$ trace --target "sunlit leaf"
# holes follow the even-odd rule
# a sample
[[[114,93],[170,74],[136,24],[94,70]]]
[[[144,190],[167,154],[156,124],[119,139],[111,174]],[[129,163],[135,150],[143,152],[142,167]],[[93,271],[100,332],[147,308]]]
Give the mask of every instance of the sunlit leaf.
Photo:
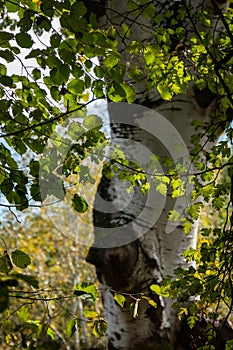
[[[85,317],[85,318],[89,318],[90,319],[98,317],[99,315],[96,311],[90,310],[84,310],[84,313],[83,313]]]
[[[27,305],[23,305],[17,312],[17,316],[19,317],[20,321],[25,322],[29,320],[30,316],[30,311],[28,306]]]
[[[149,304],[155,308],[157,308],[158,305],[157,304],[154,300],[148,297],[144,296],[142,296],[142,299],[146,299]]]
[[[76,321],[75,319],[71,319],[71,320],[67,322],[66,327],[66,333],[68,337],[72,337],[74,333],[75,333],[77,329],[76,325]]]
[[[171,91],[168,86],[164,85],[158,85],[157,87],[158,91],[163,99],[166,100],[170,100],[172,98],[172,94]]]
[[[92,283],[84,282],[82,282],[80,283],[74,287],[74,295],[81,297],[85,299],[92,299],[93,301],[97,299],[98,294],[96,286]]]
[[[173,210],[171,211],[170,211],[168,216],[168,220],[175,222],[177,222],[179,220],[180,216],[180,215],[177,211]]]
[[[169,293],[168,289],[166,287],[153,284],[153,285],[150,286],[150,288],[154,293],[163,297],[169,297],[170,294]]]
[[[107,330],[107,324],[105,320],[101,319],[97,321],[96,320],[94,324],[93,333],[97,338],[101,337],[105,335]]]
[[[192,315],[187,318],[187,322],[191,330],[193,328],[198,320],[198,316]]]
[[[122,307],[123,307],[126,300],[126,298],[121,294],[115,293],[114,296],[114,300]]]

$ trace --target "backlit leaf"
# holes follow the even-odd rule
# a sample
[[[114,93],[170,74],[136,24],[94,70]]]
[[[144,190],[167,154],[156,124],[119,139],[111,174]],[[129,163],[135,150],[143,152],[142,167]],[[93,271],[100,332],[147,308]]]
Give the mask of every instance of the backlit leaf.
[[[103,123],[101,118],[99,116],[95,115],[89,115],[85,117],[83,121],[83,125],[88,129],[101,128]]]

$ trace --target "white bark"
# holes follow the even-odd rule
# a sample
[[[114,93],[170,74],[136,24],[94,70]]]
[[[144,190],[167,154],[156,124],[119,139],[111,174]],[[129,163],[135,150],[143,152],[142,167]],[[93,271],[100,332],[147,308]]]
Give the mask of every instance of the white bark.
[[[103,297],[106,316],[108,323],[108,334],[109,344],[108,349],[143,349],[152,349],[157,344],[165,342],[174,344],[179,325],[176,315],[171,307],[172,301],[168,299],[157,298],[150,294],[158,304],[157,310],[151,306],[144,300],[139,303],[139,317],[131,319],[128,305],[134,300],[129,297],[127,299],[127,306],[122,310],[114,301],[114,293],[105,286],[107,286],[115,291],[132,294],[137,293],[148,293],[150,284],[161,282],[166,275],[172,275],[175,268],[185,266],[185,261],[181,254],[190,247],[195,247],[198,224],[195,224],[189,235],[185,235],[182,227],[176,225],[173,231],[168,225],[168,212],[174,208],[175,200],[167,195],[166,202],[156,221],[155,225],[151,226],[151,217],[145,218],[142,226],[146,226],[148,232],[142,236],[139,227],[132,224],[131,231],[123,234],[132,236],[128,245],[118,246],[119,235],[111,239],[108,243],[115,239],[113,247],[108,249],[91,248],[88,260],[94,262],[99,272],[99,276],[103,286]],[[165,103],[159,107],[159,112],[173,123],[188,147],[190,138],[194,129],[190,126],[193,119],[202,119],[206,113],[195,104],[194,94],[190,88],[190,93]],[[119,214],[119,207],[115,206],[116,212],[105,215],[97,212],[95,216],[95,246],[100,247],[102,243],[102,230],[97,228],[105,221],[118,226],[128,222],[135,214],[140,212],[145,204],[143,195],[136,191],[135,196],[130,199],[132,207]],[[127,157],[135,157],[135,149],[130,147],[132,140],[128,141],[130,137],[137,140],[142,140],[146,146],[150,148],[154,154],[161,156],[161,144],[154,139],[150,139],[144,130],[138,129],[128,136],[124,147],[127,151]],[[114,201],[117,197],[121,199],[117,203],[123,209],[128,199],[124,184],[113,180],[110,185],[102,180],[103,187],[100,191],[100,195]],[[156,206],[161,210],[160,203],[164,201],[161,195],[158,195],[150,209],[151,215],[156,215]],[[121,134],[126,137],[124,130],[113,130],[118,141]],[[105,228],[104,243],[109,230]],[[137,241],[133,241],[133,236],[140,237]],[[99,210],[99,204],[97,199],[95,207]],[[179,118],[176,117],[177,109],[179,109]],[[130,119],[126,117],[126,121]]]
[[[150,218],[142,224],[148,227],[146,235],[139,235],[139,239],[130,241],[125,245],[116,244],[109,248],[101,244],[103,230],[99,229],[103,223],[116,226],[121,225],[137,217],[145,204],[145,199],[136,189],[131,201],[131,206],[124,212],[118,209],[124,207],[124,203],[128,200],[124,186],[114,179],[110,184],[106,179],[102,179],[99,189],[100,194],[109,200],[115,200],[120,197],[115,208],[117,213],[105,213],[95,212],[94,219],[96,238],[95,247],[91,248],[87,260],[96,265],[97,273],[103,288],[103,298],[106,317],[108,324],[108,350],[115,350],[160,349],[164,343],[172,349],[181,349],[176,339],[179,323],[171,306],[171,301],[155,297],[149,291],[149,286],[154,283],[159,283],[166,275],[173,275],[174,269],[180,266],[185,266],[185,262],[181,254],[185,250],[196,245],[198,222],[194,226],[189,235],[185,235],[181,226],[176,225],[174,230],[168,228],[168,212],[173,209],[175,204],[174,200],[168,194],[162,213],[151,228]],[[201,108],[197,101],[194,91],[191,85],[186,94],[178,96],[169,102],[165,101],[154,109],[169,121],[181,136],[188,150],[191,149],[190,139],[194,132],[192,125],[193,120],[208,120],[209,109],[214,107],[214,103],[206,108]],[[140,141],[156,155],[163,156],[164,152],[161,143],[150,137],[144,130],[137,129],[124,129],[115,127],[112,132],[114,137],[122,140],[127,139]],[[154,299],[158,305],[157,310],[149,305],[145,299],[139,302],[138,318],[131,318],[128,305],[134,300],[129,296],[127,298],[126,307],[122,309],[114,300],[114,291],[131,294],[144,293]],[[132,17],[127,21],[131,26],[131,31],[136,40],[150,41],[153,36],[153,30],[143,17],[137,20],[141,25],[137,25]],[[119,25],[125,21],[126,7],[126,1],[114,1],[108,2],[108,22]],[[158,96],[156,92],[150,93],[149,96],[140,92],[145,88],[136,86],[138,93],[138,101],[142,103],[149,98],[151,103],[157,104]],[[214,13],[211,1],[192,1],[193,7],[207,6],[211,20],[215,20],[212,15]],[[126,141],[124,146],[127,150],[127,155],[135,156],[135,149],[130,149],[130,142]],[[130,233],[137,238],[138,233],[132,224]],[[155,213],[156,203],[151,203],[151,214]],[[119,50],[123,52],[126,42],[120,44]],[[96,208],[99,208],[99,199],[96,198]],[[122,53],[126,61],[130,58]],[[163,1],[164,7],[170,2]],[[164,201],[158,196],[157,201]],[[110,114],[114,121],[114,114]],[[101,23],[106,23],[104,18]]]

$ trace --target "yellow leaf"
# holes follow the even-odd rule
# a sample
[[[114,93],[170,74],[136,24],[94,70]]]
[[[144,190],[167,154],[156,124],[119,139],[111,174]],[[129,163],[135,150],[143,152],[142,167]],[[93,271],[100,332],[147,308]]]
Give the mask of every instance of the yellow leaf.
[[[188,315],[188,311],[187,308],[181,308],[178,314],[178,317],[180,321],[182,318],[183,314]]]
[[[123,307],[126,299],[123,295],[116,293],[115,292],[114,299],[121,307]]]

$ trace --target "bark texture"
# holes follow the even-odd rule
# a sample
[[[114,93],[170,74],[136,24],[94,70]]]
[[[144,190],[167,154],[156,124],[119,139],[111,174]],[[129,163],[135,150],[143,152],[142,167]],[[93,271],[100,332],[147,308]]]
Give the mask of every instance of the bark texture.
[[[186,326],[181,327],[171,306],[171,301],[154,295],[150,292],[149,285],[159,283],[166,275],[172,275],[175,268],[186,265],[181,253],[191,246],[195,248],[198,222],[194,226],[191,232],[187,237],[180,226],[167,230],[168,223],[167,218],[169,211],[174,208],[175,200],[168,194],[162,211],[152,227],[150,217],[140,224],[147,230],[142,236],[134,226],[134,221],[140,214],[147,202],[146,196],[141,193],[139,188],[135,188],[129,203],[124,185],[115,178],[110,180],[103,176],[98,189],[94,212],[95,242],[87,257],[87,261],[95,265],[98,277],[103,289],[103,300],[108,327],[107,336],[107,350],[195,349],[189,334],[185,340],[181,332],[187,332]],[[145,85],[136,86],[137,92],[137,103],[146,106],[160,113],[172,124],[183,139],[188,151],[191,147],[190,138],[194,131],[192,125],[193,120],[209,121],[208,116],[211,108],[215,108],[215,96],[207,90],[199,92],[191,86],[185,95],[181,95],[168,102],[161,100],[156,91],[146,93],[146,76]],[[118,118],[114,109],[110,107],[110,120],[112,127],[112,139],[120,142],[122,149],[127,150],[127,155],[133,158],[135,154],[135,149],[131,149],[132,141],[138,142],[151,152],[162,158],[168,156],[166,147],[151,134],[139,127],[135,127],[118,122]],[[106,16],[101,17],[100,24],[107,26],[112,23],[118,28],[124,22],[130,25],[133,35],[129,40],[153,41],[153,27],[143,18],[134,19],[128,12],[125,1],[113,0],[106,3],[105,12]],[[143,293],[155,301],[159,307],[155,308],[145,300],[140,301],[138,311],[138,317],[130,316],[131,295],[136,296]],[[215,22],[216,12],[212,1],[192,1],[193,8],[204,8],[208,10],[213,26]],[[114,236],[114,228],[122,227],[128,223],[128,233],[122,229],[121,235],[127,234],[132,238],[124,245],[117,244],[118,236]],[[125,307],[123,309],[115,302],[114,297],[115,292],[128,294]],[[155,201],[150,203],[149,213],[153,216],[156,212],[156,205],[165,199],[156,194]],[[119,43],[119,49],[125,62],[130,59],[123,49],[129,44],[126,40]],[[101,212],[101,197],[113,208],[110,212]],[[161,12],[168,8],[174,2],[166,1],[158,1]],[[110,247],[105,244],[107,235],[116,243]],[[125,110],[125,117],[128,121],[130,111]],[[120,205],[113,206],[117,198]],[[103,240],[103,229],[104,228],[105,235]]]

